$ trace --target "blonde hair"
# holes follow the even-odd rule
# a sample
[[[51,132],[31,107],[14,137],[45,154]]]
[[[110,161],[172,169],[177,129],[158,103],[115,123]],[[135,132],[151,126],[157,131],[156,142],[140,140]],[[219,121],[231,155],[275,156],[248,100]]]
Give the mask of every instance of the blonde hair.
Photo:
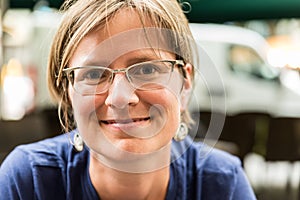
[[[63,18],[52,43],[50,51],[47,71],[48,87],[51,95],[55,101],[59,103],[59,114],[61,123],[66,132],[76,127],[70,100],[69,102],[67,87],[68,83],[65,77],[63,76],[62,71],[68,64],[77,47],[83,38],[94,29],[103,27],[117,12],[123,8],[133,8],[138,14],[142,23],[150,19],[154,26],[158,28],[166,28],[181,36],[173,39],[177,42],[181,58],[186,63],[192,63],[193,61],[191,42],[192,35],[189,28],[187,20],[179,4],[176,0],[76,0],[66,0],[61,9],[64,13]],[[187,110],[182,112],[182,120],[188,123],[192,121]]]

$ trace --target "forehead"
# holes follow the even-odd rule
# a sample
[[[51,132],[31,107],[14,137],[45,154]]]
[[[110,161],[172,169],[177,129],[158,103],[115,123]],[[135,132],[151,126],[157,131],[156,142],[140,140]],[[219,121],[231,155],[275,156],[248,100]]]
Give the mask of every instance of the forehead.
[[[88,34],[81,40],[73,55],[69,64],[72,66],[77,65],[92,60],[104,60],[109,63],[111,63],[118,58],[127,54],[130,52],[140,52],[147,49],[149,54],[149,49],[156,51],[161,51],[174,52],[174,48],[170,44],[170,30],[158,28],[153,26],[149,19],[142,23],[139,15],[131,9],[122,9],[121,11],[117,12],[115,16],[108,21],[104,26],[99,27]]]

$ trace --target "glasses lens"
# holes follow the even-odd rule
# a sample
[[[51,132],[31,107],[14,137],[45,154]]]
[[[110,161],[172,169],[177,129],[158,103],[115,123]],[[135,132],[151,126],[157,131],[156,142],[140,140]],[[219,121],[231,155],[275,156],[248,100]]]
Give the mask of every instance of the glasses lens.
[[[112,74],[110,71],[105,68],[97,67],[83,67],[85,68],[75,69],[74,72],[74,84],[73,86],[75,90],[81,94],[98,94],[106,90],[109,86],[110,79]]]
[[[174,64],[172,61],[150,61],[133,65],[127,69],[127,77],[130,82],[136,89],[149,90],[162,88],[167,86],[169,82],[173,68]],[[113,76],[113,72],[108,68],[96,66],[86,66],[80,68],[72,69],[68,76],[69,80],[73,83],[73,87],[75,91],[81,94],[85,95],[89,95],[100,94],[106,91],[110,86]],[[123,68],[122,70],[116,70],[116,73],[125,72]]]
[[[148,62],[137,64],[131,67],[128,71],[128,77],[134,86],[135,88],[147,90],[155,89],[160,88],[166,86],[166,84],[168,84],[170,77],[172,69],[173,64],[171,62],[167,61],[155,61],[153,62]]]

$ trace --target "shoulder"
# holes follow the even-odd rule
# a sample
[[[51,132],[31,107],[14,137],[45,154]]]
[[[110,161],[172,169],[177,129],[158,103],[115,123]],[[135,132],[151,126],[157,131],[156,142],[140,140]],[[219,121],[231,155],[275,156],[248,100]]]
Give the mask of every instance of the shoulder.
[[[56,137],[43,140],[33,143],[21,145],[17,146],[8,156],[4,161],[3,164],[4,165],[8,162],[17,162],[16,157],[19,157],[17,161],[22,161],[31,163],[31,165],[54,165],[54,166],[62,162],[66,161],[68,155],[68,151],[71,147],[68,141],[68,137],[67,133]]]
[[[233,170],[237,167],[241,167],[241,162],[239,158],[233,155],[221,150],[219,150],[211,146],[205,144],[201,142],[194,142],[191,138],[187,138],[183,141],[178,143],[173,142],[172,147],[172,156],[177,158],[180,163],[185,163],[185,165],[192,166],[202,170],[211,171],[221,171],[225,172],[229,170]]]
[[[233,173],[237,170],[235,169],[242,167],[241,162],[239,158],[229,153],[218,149],[211,146],[200,143],[196,143],[198,144],[195,144],[195,148],[199,150],[200,148],[199,156],[200,154],[199,162],[201,162],[199,167],[203,167],[206,171],[214,172],[227,173]]]
[[[194,142],[191,138],[187,138],[183,141],[178,143],[173,142],[172,147],[172,159],[174,165],[179,168],[185,169],[187,172],[187,174],[193,174],[193,176],[188,178],[194,179],[192,177],[200,177],[202,181],[206,181],[207,176],[208,177],[212,175],[213,179],[207,179],[208,181],[215,180],[218,178],[223,179],[229,179],[230,182],[234,180],[238,170],[242,167],[241,162],[237,157],[230,154],[224,151],[219,150],[213,147],[200,142]]]
[[[68,140],[66,135],[61,135],[56,137],[47,139],[37,142],[29,144],[20,145],[15,148],[5,159],[1,165],[0,172],[1,178],[0,180],[3,181],[3,173],[8,177],[21,178],[30,177],[34,166],[47,166],[52,167],[64,165],[67,159],[68,144]]]
[[[13,199],[24,198],[29,199],[33,199],[33,195],[37,193],[36,189],[43,190],[42,185],[49,187],[58,188],[56,187],[65,188],[61,185],[64,185],[65,179],[64,175],[70,162],[74,162],[71,159],[75,160],[73,151],[72,146],[69,142],[67,133],[56,137],[47,139],[37,142],[16,147],[6,158],[3,162],[0,168],[0,185],[6,186],[0,188],[0,192]]]
[[[172,148],[177,149],[177,152],[182,152],[182,155],[173,164],[178,166],[175,167],[184,169],[185,174],[181,174],[186,180],[186,185],[190,188],[188,193],[195,196],[190,197],[193,198],[200,195],[204,199],[255,199],[255,197],[251,187],[244,172],[239,158],[224,151],[212,147],[203,143],[196,143],[189,138],[180,144],[174,144]]]

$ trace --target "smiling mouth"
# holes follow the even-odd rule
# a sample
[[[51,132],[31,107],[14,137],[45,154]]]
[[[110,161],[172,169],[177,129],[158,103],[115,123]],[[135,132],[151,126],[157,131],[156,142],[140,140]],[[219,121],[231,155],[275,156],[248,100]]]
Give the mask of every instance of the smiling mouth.
[[[101,120],[100,122],[108,125],[115,124],[127,124],[139,122],[146,121],[150,120],[150,117],[145,117],[147,118],[142,118],[126,119],[110,120]]]

